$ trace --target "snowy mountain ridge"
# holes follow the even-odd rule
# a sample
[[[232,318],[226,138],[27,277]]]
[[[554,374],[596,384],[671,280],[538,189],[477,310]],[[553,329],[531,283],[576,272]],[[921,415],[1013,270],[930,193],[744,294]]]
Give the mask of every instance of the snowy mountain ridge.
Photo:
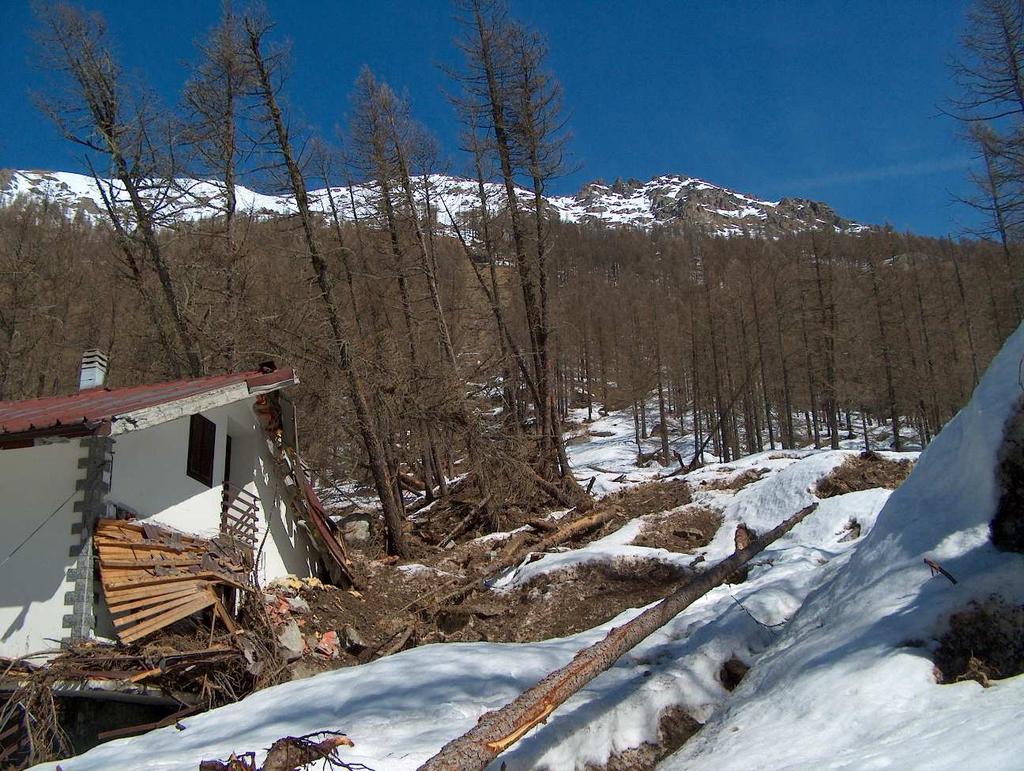
[[[839,216],[828,204],[799,198],[784,198],[777,202],[758,199],[689,176],[670,175],[657,177],[647,182],[618,180],[609,185],[600,180],[586,184],[576,195],[547,197],[547,204],[563,221],[647,230],[655,226],[691,226],[717,236],[753,235],[767,237],[820,229],[853,234],[869,228]],[[25,170],[0,170],[0,206],[8,206],[20,198],[55,204],[73,213],[93,218],[103,213],[105,195],[118,206],[127,206],[127,198],[120,183],[69,172]],[[166,223],[196,220],[221,214],[225,197],[222,183],[180,177],[171,185],[154,185],[147,194],[161,201],[160,215]],[[448,175],[433,175],[418,181],[419,206],[426,206],[429,181],[429,202],[442,226],[451,226],[448,212],[461,219],[479,209],[477,181]],[[341,220],[375,219],[377,186],[365,184],[313,190],[308,194],[314,210],[326,216],[335,208]],[[293,196],[266,194],[238,185],[236,189],[237,209],[258,217],[286,216],[296,212]],[[497,210],[504,195],[504,186],[494,183],[484,184],[489,209]],[[518,189],[524,203],[532,198],[532,192]]]

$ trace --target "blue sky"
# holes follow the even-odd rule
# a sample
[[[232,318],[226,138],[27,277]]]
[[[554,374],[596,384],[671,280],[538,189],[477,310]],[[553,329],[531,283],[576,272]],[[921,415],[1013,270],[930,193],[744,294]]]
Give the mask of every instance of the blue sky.
[[[514,15],[545,33],[551,48],[550,65],[564,85],[576,170],[554,183],[556,192],[569,194],[591,179],[641,178],[670,173],[696,176],[761,197],[802,196],[825,200],[844,216],[932,235],[958,234],[975,216],[955,199],[972,193],[966,176],[972,153],[957,137],[958,125],[939,111],[954,89],[946,62],[956,53],[968,3],[951,0],[793,0],[773,2],[511,0]],[[453,157],[453,172],[463,164],[456,151],[457,121],[443,93],[449,82],[436,65],[457,62],[451,6],[441,0],[379,0],[375,2],[271,0],[267,3],[281,35],[292,40],[293,65],[287,90],[291,106],[307,122],[328,135],[347,121],[348,93],[362,63],[411,97],[416,116],[430,127]],[[169,102],[176,100],[196,38],[215,22],[220,4],[214,0],[151,1],[93,0],[84,4],[106,16],[123,65]],[[27,92],[43,84],[29,33],[33,24],[28,2],[1,0],[0,5],[0,67],[6,84],[0,92],[0,167],[83,170],[77,153],[32,106]]]

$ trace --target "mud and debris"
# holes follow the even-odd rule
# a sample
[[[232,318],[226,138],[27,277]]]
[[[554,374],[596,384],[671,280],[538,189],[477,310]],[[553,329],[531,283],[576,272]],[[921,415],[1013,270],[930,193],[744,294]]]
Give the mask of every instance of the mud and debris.
[[[873,452],[863,452],[856,456],[852,456],[816,484],[815,495],[820,498],[827,498],[876,488],[895,489],[906,479],[913,467],[913,462],[909,460],[892,460]]]
[[[718,477],[708,480],[702,480],[699,485],[701,490],[725,490],[738,491],[763,478],[771,471],[767,468],[749,468],[737,474],[727,477]],[[727,469],[717,469],[722,472]]]
[[[680,553],[687,553],[710,543],[721,524],[721,515],[708,507],[689,505],[678,510],[664,514],[651,516],[644,523],[640,533],[632,542],[633,545],[654,548],[661,548]]]

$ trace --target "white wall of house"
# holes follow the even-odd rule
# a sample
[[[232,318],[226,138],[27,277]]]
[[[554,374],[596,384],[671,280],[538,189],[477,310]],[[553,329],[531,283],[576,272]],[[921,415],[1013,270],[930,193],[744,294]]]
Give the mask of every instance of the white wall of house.
[[[280,494],[280,483],[252,408],[253,398],[201,413],[216,425],[213,484],[211,488],[185,474],[190,422],[188,417],[114,436],[110,489],[105,501],[129,507],[141,519],[203,536],[215,536],[219,529],[226,435],[232,435],[232,481],[257,496],[261,503],[257,544],[264,543],[260,558],[260,579],[265,582],[288,573],[304,576],[315,574],[318,555],[307,532],[288,511]],[[68,634],[61,624],[72,609],[64,600],[75,584],[67,580],[67,571],[77,563],[69,550],[81,540],[71,527],[82,520],[73,505],[84,497],[75,483],[85,475],[78,462],[88,453],[77,438],[34,447],[0,450],[0,561],[50,515],[54,514],[0,570],[0,655],[13,657],[58,647],[59,640]],[[97,632],[105,637],[112,634],[109,617],[102,605],[97,610]]]
[[[65,594],[73,588],[73,583],[67,581],[67,570],[75,565],[75,557],[69,556],[69,550],[81,537],[72,533],[72,524],[81,521],[81,514],[74,511],[74,503],[82,499],[83,493],[76,490],[76,481],[80,478],[79,459],[86,458],[86,449],[75,439],[52,444],[18,449],[0,450],[0,555],[1,561],[19,544],[29,538],[23,547],[0,567],[0,655],[14,657],[56,648],[65,631],[62,626],[63,617],[72,611],[65,604]],[[41,529],[32,536],[32,531],[42,524]]]
[[[261,556],[261,579],[267,581],[284,574],[309,575],[315,570],[316,558],[309,536],[286,509],[266,443],[252,408],[255,399],[247,399],[200,413],[216,425],[212,488],[186,475],[190,420],[187,416],[145,429],[118,435],[114,441],[111,487],[107,500],[130,508],[142,519],[203,536],[214,537],[219,530],[222,486],[225,475],[226,437],[232,436],[231,481],[260,498],[262,508],[257,545],[269,529]]]

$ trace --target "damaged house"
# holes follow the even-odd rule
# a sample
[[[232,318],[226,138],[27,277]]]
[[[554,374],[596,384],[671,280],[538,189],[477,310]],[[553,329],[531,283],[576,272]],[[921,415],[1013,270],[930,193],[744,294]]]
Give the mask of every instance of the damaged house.
[[[303,471],[296,450],[294,410],[281,391],[297,382],[295,371],[268,363],[252,371],[112,389],[105,386],[106,358],[96,350],[83,356],[78,393],[0,404],[0,517],[4,534],[0,551],[0,657],[17,658],[93,638],[108,638],[131,644],[196,613],[231,632],[238,593],[282,575],[312,576],[320,573],[343,582],[348,569],[342,545],[330,532],[324,513]]]

